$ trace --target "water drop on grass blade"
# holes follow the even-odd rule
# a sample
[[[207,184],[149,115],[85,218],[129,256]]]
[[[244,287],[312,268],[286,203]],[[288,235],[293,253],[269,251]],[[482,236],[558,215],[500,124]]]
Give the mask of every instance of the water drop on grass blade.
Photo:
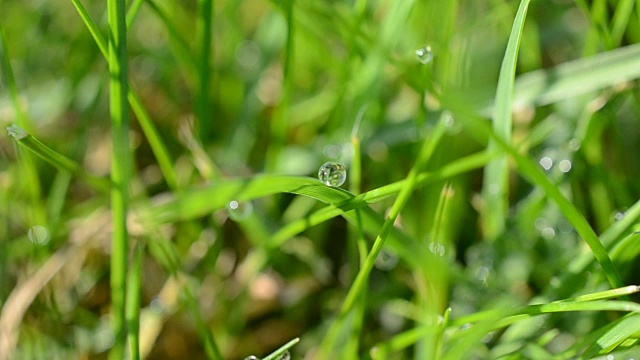
[[[27,137],[29,135],[28,134],[25,129],[15,124],[12,124],[6,128],[8,132],[9,135],[13,137],[17,140],[21,140]]]
[[[415,51],[416,56],[419,62],[423,64],[427,64],[431,62],[433,58],[433,54],[432,50],[430,46],[426,46],[424,47],[419,49]]]
[[[257,356],[253,355],[251,355],[247,357],[243,360],[260,360]]]
[[[40,245],[44,245],[48,243],[50,239],[50,235],[48,230],[42,226],[37,225],[32,227],[28,230],[28,236],[29,240],[35,244]]]
[[[252,213],[253,209],[253,204],[250,202],[240,202],[235,200],[231,200],[227,205],[227,212],[230,218],[236,221],[243,221]]]
[[[320,181],[329,186],[338,187],[344,183],[346,179],[346,170],[345,166],[340,163],[334,162],[327,162],[321,166],[318,173],[318,177]]]

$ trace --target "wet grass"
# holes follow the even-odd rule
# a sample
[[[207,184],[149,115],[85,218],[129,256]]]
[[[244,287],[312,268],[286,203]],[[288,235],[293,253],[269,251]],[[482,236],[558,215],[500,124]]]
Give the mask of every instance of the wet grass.
[[[134,1],[110,0],[107,6],[76,0],[67,3],[5,2],[0,17],[0,122],[9,132],[0,142],[0,359],[77,358],[242,359],[251,355],[265,359],[301,358],[448,359],[491,358],[525,359],[636,358],[640,307],[636,302],[640,201],[638,148],[640,7],[633,1],[344,1]],[[346,165],[348,181],[341,187],[326,186],[316,178],[319,167],[330,160]],[[432,57],[416,54],[417,49],[430,49]]]

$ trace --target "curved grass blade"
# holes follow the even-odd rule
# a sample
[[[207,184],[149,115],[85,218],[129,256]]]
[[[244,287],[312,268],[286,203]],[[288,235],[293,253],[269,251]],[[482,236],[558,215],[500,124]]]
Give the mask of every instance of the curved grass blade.
[[[107,179],[98,177],[88,173],[78,164],[72,160],[48,147],[17,125],[15,124],[7,128],[9,133],[16,141],[20,145],[29,150],[59,170],[68,172],[81,179],[97,190],[103,193],[108,193],[111,187],[111,182]]]
[[[640,332],[640,314],[630,314],[616,322],[614,326],[603,335],[597,339],[595,343],[583,353],[580,359],[589,359],[600,354],[606,354],[612,351],[626,340],[630,338],[636,338],[638,333]]]
[[[494,109],[493,128],[495,135],[504,142],[511,143],[512,123],[512,108],[515,71],[522,34],[527,11],[530,0],[522,0],[515,18],[500,71]],[[485,167],[482,194],[485,201],[485,208],[483,212],[483,227],[486,239],[493,240],[503,232],[508,212],[508,183],[509,171],[506,154],[490,163]],[[500,148],[495,140],[490,139],[488,149],[492,151]]]

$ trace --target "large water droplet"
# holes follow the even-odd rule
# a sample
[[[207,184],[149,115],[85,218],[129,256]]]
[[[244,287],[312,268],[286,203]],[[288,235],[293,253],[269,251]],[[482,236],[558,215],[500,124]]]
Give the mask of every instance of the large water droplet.
[[[240,202],[235,200],[231,200],[227,205],[227,212],[230,218],[236,221],[240,221],[244,220],[252,213],[253,209],[253,204],[250,202]]]
[[[423,64],[427,64],[431,62],[433,59],[433,54],[432,50],[430,46],[426,46],[424,47],[416,50],[415,53],[417,58],[419,62]]]
[[[50,235],[48,230],[44,227],[39,225],[35,225],[28,230],[28,236],[29,240],[35,244],[40,245],[44,245],[48,243],[50,239]]]
[[[375,267],[383,271],[389,271],[396,267],[399,261],[399,257],[395,254],[392,253],[385,250],[382,250],[379,255],[376,259],[375,263]]]
[[[340,163],[336,162],[327,162],[321,166],[318,172],[318,177],[325,185],[337,187],[341,186],[345,182],[346,178],[346,170],[345,166]]]

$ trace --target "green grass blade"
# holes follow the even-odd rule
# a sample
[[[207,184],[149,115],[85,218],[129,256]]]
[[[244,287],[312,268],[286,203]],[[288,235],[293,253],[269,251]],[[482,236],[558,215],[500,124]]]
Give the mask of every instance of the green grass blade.
[[[622,82],[634,80],[640,77],[640,44],[632,45],[605,52],[591,57],[576,60],[562,64],[552,69],[538,70],[519,76],[515,85],[514,105],[546,105],[570,98],[616,85]]]
[[[521,154],[495,134],[485,121],[449,97],[440,98],[446,108],[452,110],[464,124],[467,131],[472,135],[478,138],[488,136],[494,139],[496,144],[504,151],[508,153],[516,163],[519,172],[530,182],[541,188],[545,193],[558,207],[577,232],[587,244],[600,264],[612,287],[621,287],[623,284],[606,250],[584,216],[578,210],[562,193],[556,185],[550,181],[540,168],[529,158]]]
[[[628,25],[631,15],[633,11],[635,0],[622,0],[617,3],[615,11],[612,19],[611,40],[610,46],[613,47],[619,46],[622,41],[623,36]]]
[[[111,267],[110,278],[111,282],[112,324],[115,340],[114,344],[109,356],[113,360],[124,359],[127,335],[126,310],[126,283],[128,256],[128,232],[126,222],[129,204],[129,191],[131,164],[131,155],[129,147],[129,122],[127,102],[128,84],[128,72],[126,32],[126,2],[122,0],[108,0],[108,11],[110,40],[108,44],[109,53],[108,60],[110,76],[110,111],[112,135],[111,190],[111,205],[113,220]]]
[[[111,182],[107,179],[101,178],[88,173],[78,164],[72,160],[48,147],[17,125],[13,124],[7,128],[8,132],[16,141],[19,145],[32,152],[59,170],[68,172],[81,179],[91,186],[95,189],[103,193],[108,193],[111,187]]]
[[[276,350],[271,354],[261,360],[278,360],[290,349],[297,344],[300,340],[299,338],[295,338]]]
[[[211,111],[210,91],[211,81],[211,66],[210,61],[212,46],[212,28],[213,0],[198,0],[197,5],[196,36],[197,55],[198,77],[198,92],[196,97],[195,114],[198,121],[198,128],[201,141],[204,144],[213,131],[213,121]]]
[[[129,352],[132,360],[140,360],[139,340],[140,316],[140,309],[142,290],[142,267],[144,252],[144,246],[138,243],[135,249],[133,259],[132,265],[129,272],[127,286],[127,322],[128,326],[127,331],[129,347]]]
[[[177,178],[173,167],[171,158],[166,147],[162,141],[157,130],[150,117],[142,105],[138,97],[131,88],[127,86],[127,98],[150,145],[157,160],[166,182],[173,189],[177,189]],[[92,36],[95,42],[106,60],[109,58],[107,44],[99,29],[86,10],[80,0],[72,0],[73,4]]]
[[[626,340],[630,338],[637,338],[637,333],[640,332],[640,314],[631,314],[616,322],[614,326],[603,335],[588,349],[582,355],[579,359],[589,359],[599,354],[606,354],[612,351]]]
[[[515,74],[519,49],[527,11],[530,0],[522,0],[515,18],[500,72],[496,96],[493,123],[494,132],[503,142],[511,143],[512,123],[512,118],[511,114]],[[489,163],[484,171],[483,187],[482,192],[485,203],[483,222],[484,234],[486,239],[493,240],[503,232],[508,213],[509,179],[509,169],[506,155]],[[494,140],[490,140],[488,147],[490,151],[500,148]]]
[[[362,267],[358,273],[354,282],[350,288],[342,305],[337,319],[328,330],[327,335],[320,348],[320,354],[330,354],[333,350],[343,321],[353,307],[357,299],[363,296],[365,288],[368,278],[376,260],[394,225],[396,219],[402,209],[408,200],[415,187],[420,172],[427,162],[435,150],[445,132],[445,127],[444,118],[441,118],[428,140],[425,140],[416,161],[411,169],[404,185],[400,191],[390,210],[388,215]]]

